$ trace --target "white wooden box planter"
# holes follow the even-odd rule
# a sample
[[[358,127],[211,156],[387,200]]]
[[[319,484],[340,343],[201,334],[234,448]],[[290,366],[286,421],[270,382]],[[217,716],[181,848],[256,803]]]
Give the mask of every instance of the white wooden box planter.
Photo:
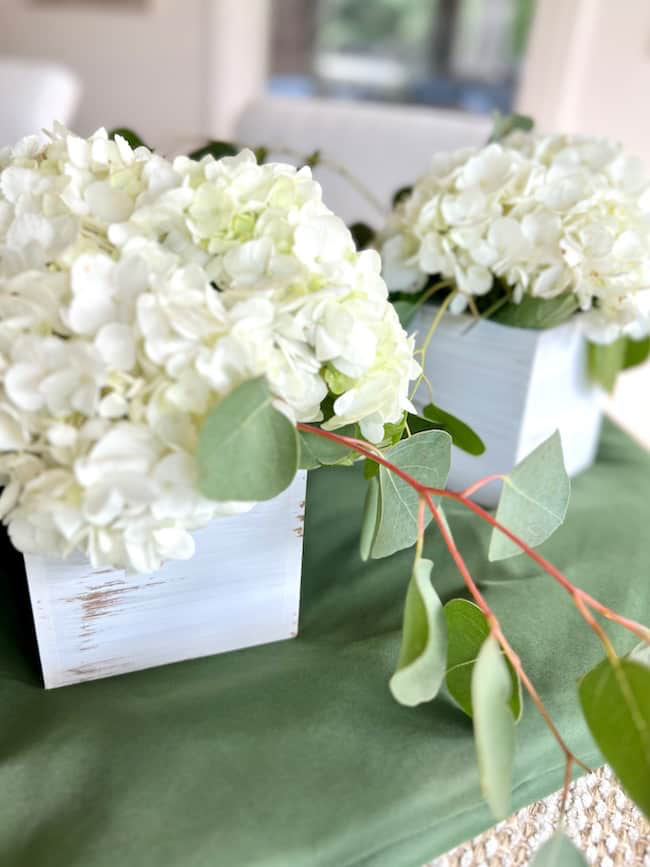
[[[586,344],[575,319],[553,329],[539,330],[515,328],[486,320],[476,321],[470,316],[445,314],[428,348],[424,368],[433,389],[433,402],[473,426],[486,445],[486,452],[478,458],[454,448],[449,483],[451,489],[460,490],[488,475],[508,472],[524,457],[556,430],[560,431],[567,473],[574,476],[592,464],[597,449],[602,413],[602,391],[588,382],[586,374]],[[419,312],[414,327],[421,341],[427,333],[437,308],[426,304]],[[488,506],[496,505],[502,482],[493,482],[474,494],[474,500]],[[415,402],[419,410],[432,399],[424,382],[417,393]]]
[[[45,688],[52,688],[294,637],[298,626],[306,473],[300,470],[290,487],[275,499],[257,505],[248,513],[216,520],[195,533],[196,553],[190,561],[169,561],[156,573],[136,576],[112,568],[93,569],[81,554],[62,561],[27,554],[25,561]]]

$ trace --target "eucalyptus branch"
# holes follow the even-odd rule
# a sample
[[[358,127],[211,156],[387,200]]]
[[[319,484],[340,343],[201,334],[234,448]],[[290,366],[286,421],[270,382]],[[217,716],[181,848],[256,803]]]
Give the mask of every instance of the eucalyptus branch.
[[[533,548],[502,524],[488,512],[468,498],[466,492],[459,493],[442,489],[431,489],[431,493],[436,495],[451,498],[459,502],[505,535],[548,574],[556,580],[572,597],[577,608],[577,599],[582,601],[608,619],[621,625],[645,643],[650,643],[650,630],[641,624],[613,611],[586,592],[570,582],[568,578]],[[491,476],[472,487],[480,486],[483,482],[492,481]]]
[[[522,683],[530,695],[538,711],[562,750],[569,769],[574,762],[590,772],[589,767],[574,755],[559,732],[532,682],[528,676],[519,657],[516,653],[503,633],[499,620],[480,591],[471,575],[467,566],[432,499],[431,494],[426,493],[425,498],[443,539],[471,595],[487,619],[492,634],[499,643]]]
[[[573,761],[588,770],[587,766],[575,757],[562,738],[545,708],[534,686],[528,677],[519,658],[505,637],[498,621],[471,575],[433,500],[433,496],[445,497],[457,501],[504,534],[568,592],[582,616],[603,642],[612,662],[618,659],[606,634],[590,612],[588,606],[627,629],[642,640],[650,644],[650,630],[643,626],[611,610],[583,590],[575,586],[557,568],[485,510],[469,499],[469,494],[495,478],[489,476],[462,492],[455,492],[440,488],[433,488],[423,484],[389,460],[372,446],[355,438],[344,436],[308,424],[298,423],[299,430],[337,442],[380,464],[397,476],[419,494],[418,516],[418,552],[422,548],[424,533],[423,501],[428,505],[447,547],[473,598],[487,619],[493,635],[498,641],[530,695],[538,710],[562,749],[567,762],[566,778],[570,780],[570,771]]]

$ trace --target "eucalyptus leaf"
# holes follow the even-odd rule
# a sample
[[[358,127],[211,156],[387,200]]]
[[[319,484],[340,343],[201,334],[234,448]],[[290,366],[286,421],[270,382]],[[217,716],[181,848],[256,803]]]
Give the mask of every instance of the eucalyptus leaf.
[[[614,663],[607,658],[581,679],[579,687],[580,700],[584,716],[591,732],[604,758],[611,766],[628,794],[645,814],[650,819],[650,668],[643,662],[623,657]]]
[[[244,382],[227,395],[208,415],[200,432],[197,453],[199,488],[206,497],[221,501],[260,501],[270,499],[288,487],[296,473],[299,459],[299,441],[296,429],[286,416],[273,407],[271,393],[264,376]]]
[[[525,295],[519,303],[509,303],[502,306],[492,314],[491,319],[501,324],[520,328],[540,330],[555,327],[569,320],[579,310],[579,301],[573,293],[563,293],[554,298],[548,299]]]
[[[200,148],[195,150],[189,154],[190,159],[200,160],[204,157],[210,155],[216,160],[222,159],[224,157],[234,156],[238,153],[240,149],[236,144],[225,141],[214,140],[209,142]]]
[[[440,430],[444,429],[441,424],[433,422],[421,416],[410,413],[407,414],[407,422],[408,428],[411,434],[419,433],[423,431]]]
[[[533,129],[534,125],[534,120],[528,116],[516,113],[511,113],[503,115],[497,111],[493,118],[493,129],[487,143],[498,142],[514,131],[517,130],[529,131]]]
[[[430,403],[423,408],[422,413],[427,420],[437,424],[450,435],[455,446],[472,455],[478,456],[485,452],[485,444],[475,431],[463,421],[432,403]]]
[[[388,469],[380,465],[378,477],[380,506],[381,511],[371,552],[373,558],[385,557],[414,544],[417,540],[418,494],[413,488]],[[442,431],[425,431],[402,440],[396,445],[384,451],[387,459],[428,487],[442,488],[446,483],[450,465],[451,439],[447,433]],[[427,508],[425,515],[425,526],[433,519]]]
[[[612,392],[619,374],[625,367],[626,343],[625,337],[608,344],[603,344],[591,342],[587,342],[587,367],[588,375],[591,381],[601,386],[608,392]]]
[[[509,815],[515,743],[515,723],[510,706],[512,687],[510,674],[496,639],[490,634],[483,644],[474,666],[471,683],[474,733],[482,792],[496,819],[502,819]]]
[[[363,512],[360,539],[360,556],[363,561],[367,561],[370,556],[371,551],[381,517],[381,502],[379,492],[379,480],[376,475],[369,479],[368,487]]]
[[[505,477],[496,515],[497,520],[531,547],[535,547],[543,543],[564,522],[570,495],[570,481],[564,466],[560,435],[557,431],[514,468],[510,475]],[[496,528],[492,532],[488,556],[491,561],[502,560],[521,553],[521,549]]]
[[[118,136],[126,140],[129,145],[134,149],[142,146],[147,147],[139,135],[129,128],[115,128],[108,133],[109,139],[113,140]]]
[[[471,718],[473,714],[471,685],[473,671],[480,650],[489,635],[490,629],[484,614],[473,602],[463,599],[452,599],[444,607],[448,636],[446,683],[450,694],[460,707]],[[519,721],[523,712],[522,690],[520,681],[509,660],[504,656],[512,680],[510,708],[515,721]]]
[[[417,558],[414,564],[412,577],[407,590],[403,620],[402,641],[397,669],[390,681],[390,688],[394,698],[403,705],[414,706],[433,699],[439,690],[444,678],[446,661],[447,628],[441,602],[431,583],[430,578],[433,564],[430,560]]]
[[[325,466],[341,464],[351,465],[358,457],[358,453],[342,444],[316,434],[301,431],[299,435],[300,439],[300,468],[310,470]],[[339,435],[354,438],[360,438],[359,426],[355,424],[345,426],[335,431]]]
[[[573,843],[566,834],[558,830],[545,842],[535,854],[531,863],[530,867],[588,867],[588,862],[583,854]]]

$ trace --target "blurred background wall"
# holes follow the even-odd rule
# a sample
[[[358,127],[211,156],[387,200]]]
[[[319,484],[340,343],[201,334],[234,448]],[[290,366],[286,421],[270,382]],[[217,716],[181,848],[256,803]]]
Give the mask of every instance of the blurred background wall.
[[[172,143],[176,137],[226,134],[246,101],[263,86],[268,63],[268,0],[88,0],[0,0],[0,61],[4,55],[62,62],[78,74],[84,89],[74,128],[87,135],[99,126],[129,126],[142,132],[145,140],[157,145]]]
[[[615,135],[650,162],[650,122],[642,108],[650,83],[650,3],[643,0],[369,0],[0,0],[0,58],[8,55],[55,60],[69,65],[81,78],[85,90],[75,124],[85,134],[99,125],[134,125],[153,143],[176,136],[226,136],[233,131],[239,111],[253,96],[266,92],[293,97],[317,96],[450,107],[479,114],[516,107],[534,114],[541,126]]]

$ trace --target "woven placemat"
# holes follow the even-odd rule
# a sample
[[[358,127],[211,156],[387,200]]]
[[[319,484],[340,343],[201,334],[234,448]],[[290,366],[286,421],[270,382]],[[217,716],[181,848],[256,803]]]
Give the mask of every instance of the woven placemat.
[[[611,771],[605,767],[583,777],[571,786],[566,821],[566,829],[573,840],[586,854],[588,862],[596,867],[650,867],[650,825],[618,785]],[[559,792],[522,810],[483,834],[430,863],[427,867],[526,867],[536,849],[552,834],[558,823],[561,794]]]

